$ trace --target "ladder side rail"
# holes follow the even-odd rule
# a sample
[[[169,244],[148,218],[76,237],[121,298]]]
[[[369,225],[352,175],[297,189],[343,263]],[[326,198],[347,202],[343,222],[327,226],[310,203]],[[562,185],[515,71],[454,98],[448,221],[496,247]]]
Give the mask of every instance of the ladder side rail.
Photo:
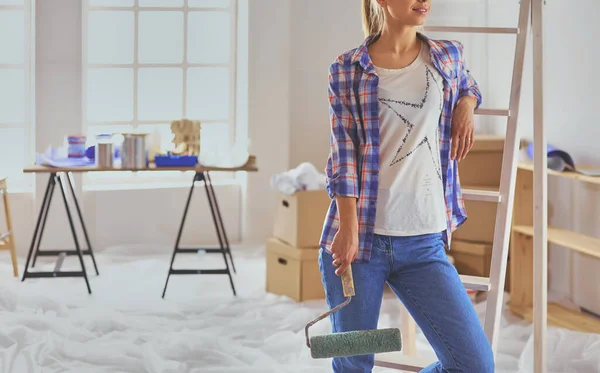
[[[516,181],[519,147],[518,126],[526,47],[530,22],[531,0],[521,0],[519,19],[519,32],[516,40],[509,109],[510,113],[507,122],[507,128],[503,156],[500,185],[501,200],[497,209],[490,272],[491,289],[488,294],[484,327],[486,335],[496,356],[504,297],[505,277],[507,266],[510,233],[512,222],[515,185]]]

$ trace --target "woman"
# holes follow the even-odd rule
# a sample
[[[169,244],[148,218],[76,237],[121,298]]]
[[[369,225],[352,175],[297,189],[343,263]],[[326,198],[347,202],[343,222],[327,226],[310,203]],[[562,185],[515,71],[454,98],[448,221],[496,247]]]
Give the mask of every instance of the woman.
[[[326,169],[327,189],[332,200],[324,225],[319,261],[328,304],[333,307],[344,301],[340,277],[351,263],[357,293],[350,304],[331,316],[333,332],[339,332],[377,328],[384,286],[387,282],[408,310],[436,352],[439,362],[426,368],[421,372],[462,372],[485,373],[495,371],[493,354],[477,315],[455,269],[447,259],[444,245],[450,243],[450,234],[466,220],[457,171],[457,162],[465,157],[473,145],[473,112],[481,103],[481,94],[463,59],[463,45],[455,41],[432,40],[418,32],[430,10],[430,0],[363,0],[363,22],[367,38],[361,46],[340,56],[330,67],[329,88],[331,126],[331,150]],[[374,355],[332,359],[333,371],[341,373],[372,372]]]

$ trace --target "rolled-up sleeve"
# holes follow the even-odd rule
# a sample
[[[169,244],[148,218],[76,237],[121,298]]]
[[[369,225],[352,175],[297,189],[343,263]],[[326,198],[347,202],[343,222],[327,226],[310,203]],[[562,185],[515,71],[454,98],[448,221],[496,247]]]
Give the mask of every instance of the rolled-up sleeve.
[[[458,96],[458,100],[466,96],[474,98],[477,102],[476,109],[479,108],[482,102],[482,95],[477,82],[471,74],[466,62],[466,59],[464,53],[464,45],[458,41],[457,44],[459,51],[459,63],[460,65],[458,75],[459,92]]]
[[[357,129],[355,120],[349,106],[349,98],[351,82],[349,82],[340,62],[335,62],[330,66],[328,91],[329,95],[330,135],[330,152],[326,169],[326,188],[331,199],[337,196],[358,198],[358,185],[356,147]]]

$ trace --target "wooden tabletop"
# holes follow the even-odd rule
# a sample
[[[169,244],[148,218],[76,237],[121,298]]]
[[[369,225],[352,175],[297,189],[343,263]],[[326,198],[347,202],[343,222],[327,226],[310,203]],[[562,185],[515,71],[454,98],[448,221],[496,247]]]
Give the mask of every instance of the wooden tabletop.
[[[152,162],[147,168],[135,169],[118,167],[108,168],[101,168],[94,166],[70,167],[54,167],[42,165],[33,165],[23,169],[23,173],[48,173],[69,172],[74,173],[97,172],[140,171],[179,171],[183,172],[188,171],[202,172],[213,171],[232,172],[241,171],[254,172],[258,171],[256,164],[256,156],[251,155],[245,165],[236,168],[206,166],[198,165],[194,167],[157,167]]]

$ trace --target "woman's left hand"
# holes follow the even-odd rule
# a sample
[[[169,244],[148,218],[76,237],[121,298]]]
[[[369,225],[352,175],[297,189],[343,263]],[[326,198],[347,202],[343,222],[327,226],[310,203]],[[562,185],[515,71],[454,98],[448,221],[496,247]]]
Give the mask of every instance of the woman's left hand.
[[[467,155],[474,143],[474,112],[476,105],[476,100],[470,97],[465,97],[460,100],[453,113],[451,128],[451,161],[456,159],[459,161],[463,160]]]

